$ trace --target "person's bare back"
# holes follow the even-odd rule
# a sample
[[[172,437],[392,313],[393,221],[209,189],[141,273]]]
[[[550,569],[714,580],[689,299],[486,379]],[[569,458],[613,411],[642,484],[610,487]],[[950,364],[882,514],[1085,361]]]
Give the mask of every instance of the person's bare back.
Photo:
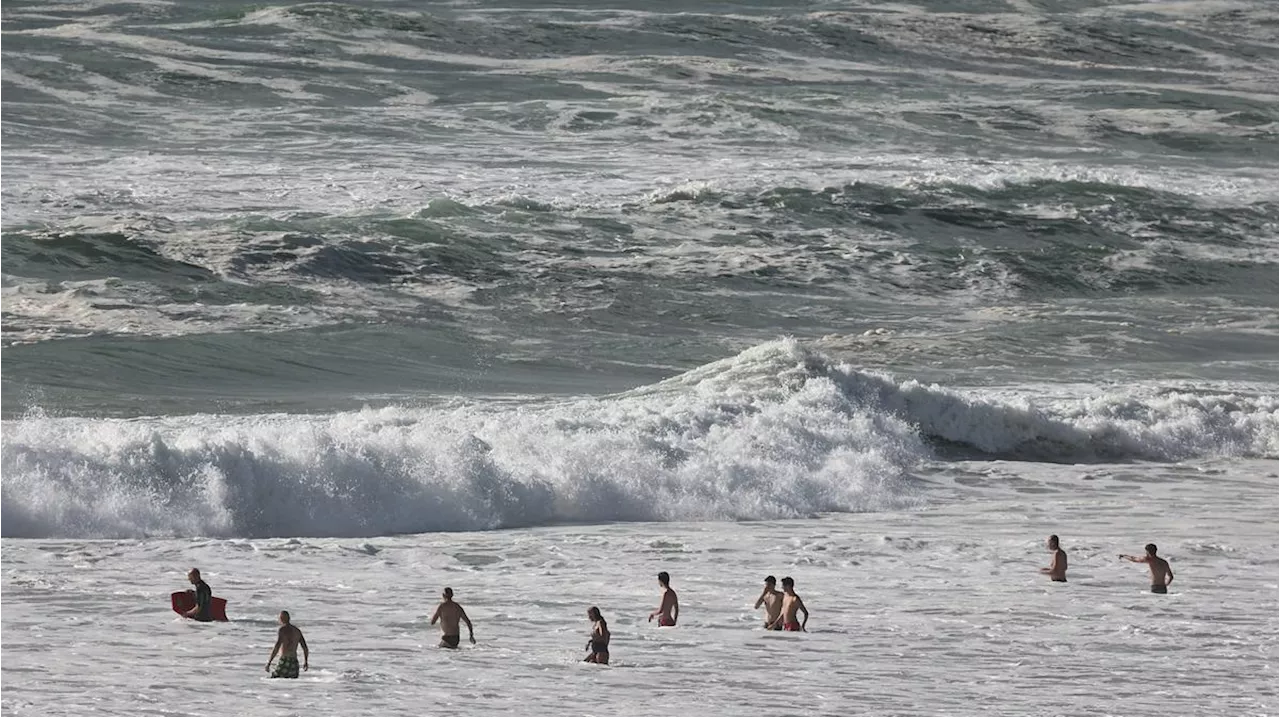
[[[297,678],[299,673],[299,666],[297,658],[297,651],[300,647],[303,652],[303,659],[302,670],[309,670],[309,649],[302,631],[291,623],[291,618],[288,611],[281,611],[278,617],[281,626],[278,631],[278,638],[265,668],[273,678]],[[281,657],[275,671],[271,672],[271,665],[278,653]]]
[[[1168,585],[1172,582],[1174,576],[1171,567],[1167,561],[1157,556],[1157,545],[1148,543],[1145,547],[1146,554],[1140,557],[1121,554],[1120,558],[1132,562],[1148,564],[1151,577],[1151,592],[1161,594],[1166,594]]]
[[[660,607],[649,615],[649,621],[652,622],[654,618],[658,617],[659,626],[676,626],[679,616],[679,605],[677,593],[669,586],[670,578],[666,571],[658,573],[658,580],[663,592]]]
[[[280,655],[283,657],[296,657],[299,645],[303,640],[303,636],[301,630],[291,624],[285,624],[280,627],[278,633],[278,642],[280,646]]]
[[[1047,546],[1054,556],[1049,567],[1040,569],[1042,573],[1049,575],[1051,580],[1055,582],[1066,582],[1067,558],[1065,551],[1060,548],[1058,535],[1052,535],[1048,537]]]
[[[475,644],[473,625],[462,606],[453,601],[453,592],[451,588],[445,587],[443,594],[443,599],[429,622],[434,625],[439,621],[442,637],[439,647],[456,648],[460,643],[460,623],[465,622],[469,632],[469,639],[471,644]]]
[[[789,577],[784,577],[782,581],[784,595],[782,600],[781,615],[767,627],[778,629],[779,624],[784,631],[806,631],[806,627],[809,613],[801,598],[794,591],[794,580]],[[803,621],[798,620],[798,615],[802,611],[804,615]]]

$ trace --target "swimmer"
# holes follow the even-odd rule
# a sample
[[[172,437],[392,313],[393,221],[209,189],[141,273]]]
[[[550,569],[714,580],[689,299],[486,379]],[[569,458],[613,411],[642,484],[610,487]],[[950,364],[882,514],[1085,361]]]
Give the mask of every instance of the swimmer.
[[[300,629],[291,624],[291,618],[288,611],[280,611],[278,619],[281,626],[278,632],[278,637],[265,669],[270,672],[272,678],[297,678],[299,674],[299,665],[297,657],[297,649],[301,647],[303,654],[303,661],[302,670],[309,670],[309,648]],[[278,652],[281,656],[275,671],[271,673],[271,664]]]
[[[606,622],[598,608],[593,606],[587,612],[588,618],[593,622],[591,636],[586,648],[591,652],[584,660],[584,662],[607,665],[609,661],[609,644],[611,636]]]
[[[187,576],[188,581],[195,586],[195,605],[183,615],[198,621],[212,621],[211,609],[212,599],[211,588],[202,580],[200,570],[192,567]]]
[[[649,615],[650,623],[657,616],[659,626],[676,626],[679,614],[679,607],[677,593],[669,587],[670,577],[666,571],[658,573],[658,581],[662,589],[662,598],[659,608]]]
[[[776,621],[781,612],[781,607],[785,594],[775,589],[776,578],[771,575],[764,578],[764,588],[753,609],[759,609],[762,605],[766,608],[765,629],[782,630],[782,624]]]
[[[464,609],[457,603],[453,601],[453,590],[449,587],[445,587],[443,593],[443,599],[431,619],[430,624],[434,625],[439,621],[442,634],[442,638],[439,647],[453,649],[458,647],[460,643],[460,633],[459,622],[465,622],[469,632],[470,643],[474,645],[475,641],[472,624]]]
[[[809,613],[802,600],[794,590],[794,580],[790,577],[783,577],[782,583],[784,595],[782,603],[781,613],[770,626],[775,630],[779,624],[784,631],[807,631],[806,627]],[[797,620],[799,611],[804,613],[804,618],[802,622]]]
[[[1174,575],[1172,570],[1167,561],[1157,556],[1157,545],[1148,543],[1145,548],[1146,555],[1139,557],[1121,554],[1118,558],[1132,562],[1148,564],[1151,576],[1151,593],[1167,594],[1167,586],[1172,582]]]
[[[1040,569],[1040,573],[1049,575],[1051,580],[1055,582],[1067,582],[1066,576],[1067,566],[1067,557],[1065,551],[1060,548],[1058,535],[1050,535],[1047,541],[1047,547],[1054,555],[1049,567]]]

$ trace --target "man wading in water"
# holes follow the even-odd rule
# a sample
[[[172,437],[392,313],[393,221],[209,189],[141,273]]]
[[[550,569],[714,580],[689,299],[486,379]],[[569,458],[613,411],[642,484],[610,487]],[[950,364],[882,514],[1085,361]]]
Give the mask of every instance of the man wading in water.
[[[442,634],[442,639],[438,646],[451,649],[457,648],[460,643],[460,621],[465,623],[469,632],[470,643],[474,645],[475,641],[472,624],[464,609],[457,603],[453,601],[453,590],[449,587],[445,587],[443,593],[443,599],[430,621],[433,626],[439,620]]]
[[[302,669],[309,670],[309,648],[300,629],[292,625],[289,611],[280,611],[278,618],[281,625],[278,632],[278,637],[265,669],[271,672],[271,663],[276,657],[277,653],[282,653],[275,671],[271,673],[271,678],[297,678],[299,674],[299,665],[297,657],[297,650],[300,646],[304,655]]]
[[[1148,543],[1145,547],[1146,556],[1138,557],[1121,554],[1118,558],[1132,562],[1148,564],[1151,576],[1151,593],[1167,594],[1167,587],[1173,580],[1173,572],[1167,561],[1157,556],[1157,545]]]

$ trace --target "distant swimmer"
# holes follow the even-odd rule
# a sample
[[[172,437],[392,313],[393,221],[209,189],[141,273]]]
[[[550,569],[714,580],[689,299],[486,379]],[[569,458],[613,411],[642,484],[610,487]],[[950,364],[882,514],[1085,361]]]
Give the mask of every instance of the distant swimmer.
[[[278,619],[281,626],[278,632],[278,637],[265,669],[270,672],[272,678],[299,678],[299,665],[297,657],[297,649],[301,647],[303,654],[302,670],[309,670],[309,649],[302,631],[291,623],[289,611],[280,611]],[[280,659],[274,672],[271,671],[271,664],[275,659],[280,652]]]
[[[183,615],[187,617],[200,621],[212,621],[211,613],[212,593],[211,588],[202,580],[200,570],[193,567],[187,574],[188,581],[195,586],[194,594],[195,605]]]
[[[457,603],[453,601],[453,590],[449,587],[445,587],[443,593],[443,599],[431,619],[430,624],[434,625],[439,621],[442,634],[442,639],[438,646],[451,649],[459,647],[460,642],[460,621],[465,623],[469,632],[470,643],[474,645],[475,641],[472,623],[462,607]]]
[[[1121,554],[1118,558],[1132,562],[1148,564],[1152,581],[1151,592],[1159,594],[1167,594],[1167,586],[1172,582],[1174,575],[1172,570],[1167,561],[1157,556],[1157,545],[1148,543],[1145,547],[1146,555],[1140,557]]]
[[[608,665],[609,661],[609,644],[611,636],[606,622],[598,608],[593,606],[587,612],[588,617],[593,623],[591,635],[587,648],[590,652],[583,662]]]
[[[781,614],[769,625],[770,629],[778,629],[779,624],[784,631],[806,631],[806,627],[809,613],[802,600],[794,591],[794,580],[790,577],[783,577],[782,582],[784,596],[782,601]],[[799,611],[804,613],[804,618],[802,622],[797,620]]]
[[[1049,567],[1040,569],[1040,573],[1049,575],[1051,580],[1055,582],[1067,582],[1066,576],[1067,566],[1067,557],[1065,551],[1060,548],[1058,535],[1050,535],[1047,541],[1048,548],[1053,554],[1053,558]]]
[[[776,578],[771,575],[765,578],[763,591],[754,605],[754,609],[759,609],[762,605],[766,608],[765,629],[782,630],[782,625],[778,619],[785,594],[775,589]]]
[[[670,579],[669,574],[664,571],[658,574],[658,581],[663,591],[661,603],[658,609],[652,612],[649,616],[650,623],[657,616],[659,626],[675,626],[679,616],[679,607],[677,594],[669,585]]]

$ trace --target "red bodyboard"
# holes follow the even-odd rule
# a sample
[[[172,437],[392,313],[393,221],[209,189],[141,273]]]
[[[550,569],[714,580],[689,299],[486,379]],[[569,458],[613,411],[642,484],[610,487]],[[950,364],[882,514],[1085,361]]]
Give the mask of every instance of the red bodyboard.
[[[172,609],[177,613],[185,616],[185,613],[195,607],[195,597],[193,591],[180,591],[171,594]],[[210,605],[210,612],[212,621],[228,621],[226,614],[226,600],[218,597],[212,597]]]

